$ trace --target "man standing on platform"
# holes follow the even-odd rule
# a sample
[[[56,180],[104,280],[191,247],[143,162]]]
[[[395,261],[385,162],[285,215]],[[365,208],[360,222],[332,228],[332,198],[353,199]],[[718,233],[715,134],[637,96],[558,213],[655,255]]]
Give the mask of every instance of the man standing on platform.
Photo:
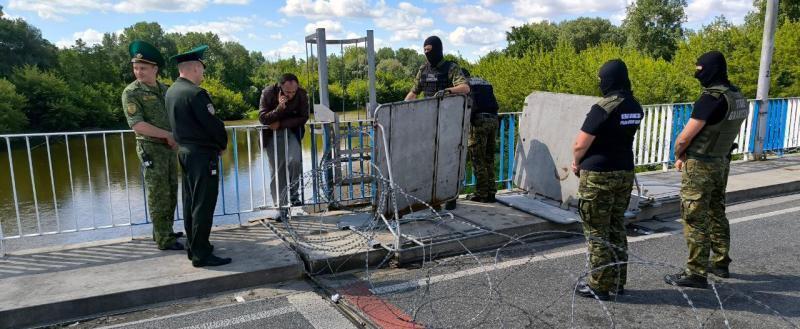
[[[431,36],[425,40],[423,49],[426,57],[426,63],[421,66],[416,75],[414,86],[404,99],[407,100],[412,100],[417,98],[418,94],[424,93],[424,97],[440,97],[450,93],[454,93],[465,94],[470,92],[470,88],[467,81],[457,63],[450,61],[444,60],[442,41],[436,36]]]
[[[208,47],[204,45],[172,57],[177,63],[180,76],[168,90],[166,96],[166,105],[175,138],[179,145],[178,157],[183,173],[183,203],[184,223],[187,234],[187,254],[195,267],[224,265],[230,263],[232,259],[217,257],[212,253],[213,247],[209,240],[218,193],[221,170],[219,166],[219,155],[226,149],[228,141],[224,123],[215,116],[215,109],[207,91],[199,87],[204,78],[205,65],[202,60],[204,54]]]
[[[132,42],[129,47],[133,72],[136,80],[128,85],[122,92],[122,107],[126,114],[127,123],[136,134],[137,153],[142,165],[147,196],[148,211],[153,225],[153,238],[159,250],[183,250],[184,246],[176,240],[183,234],[173,232],[174,215],[177,202],[177,161],[176,154],[177,144],[172,134],[172,130],[165,106],[165,94],[168,88],[157,80],[158,71],[165,64],[161,53],[151,44],[138,40]]]
[[[275,205],[285,206],[290,202],[292,206],[302,206],[299,190],[299,179],[302,174],[302,154],[301,143],[304,132],[304,126],[309,118],[309,103],[306,91],[299,87],[299,80],[294,74],[288,73],[283,75],[278,83],[264,89],[260,99],[259,121],[270,128],[263,130],[264,147],[267,154],[272,175],[270,187]],[[289,185],[287,190],[287,170]],[[287,201],[287,194],[291,199]]]
[[[730,164],[730,154],[743,122],[748,116],[749,106],[739,89],[730,83],[727,73],[727,64],[723,54],[717,51],[710,51],[700,56],[696,63],[695,77],[703,87],[702,93],[694,105],[690,119],[676,140],[674,150],[676,170],[682,171],[681,194],[681,216],[684,223],[684,231],[689,253],[685,269],[679,273],[665,276],[664,280],[668,284],[687,287],[706,288],[708,284],[706,276],[710,273],[723,278],[729,278],[730,227],[725,212],[725,194]]]
[[[499,107],[494,94],[492,85],[484,79],[470,76],[469,71],[462,69],[463,75],[467,78],[470,89],[471,107],[471,126],[468,145],[469,155],[476,178],[475,194],[467,197],[468,200],[486,203],[492,203],[496,201],[495,196],[497,189],[494,172],[495,144],[499,124],[497,115]]]

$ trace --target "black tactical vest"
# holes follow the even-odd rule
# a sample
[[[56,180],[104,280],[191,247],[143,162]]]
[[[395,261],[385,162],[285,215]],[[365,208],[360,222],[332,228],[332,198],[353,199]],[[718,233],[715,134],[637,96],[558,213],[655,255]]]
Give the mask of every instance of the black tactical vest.
[[[739,91],[735,91],[727,86],[713,86],[704,89],[703,94],[709,94],[716,98],[725,97],[728,106],[723,120],[713,125],[708,125],[704,126],[697,136],[693,139],[686,152],[691,157],[723,157],[728,155],[735,140],[739,133],[743,122],[747,117],[749,113],[749,104]]]
[[[467,80],[470,87],[470,96],[472,100],[472,114],[482,113],[493,114],[497,114],[499,107],[494,94],[492,85],[487,81],[480,78],[472,77]]]
[[[428,62],[420,67],[421,73],[420,82],[422,87],[421,89],[424,94],[424,97],[431,97],[438,91],[448,88],[453,87],[452,82],[449,76],[449,72],[451,68],[456,63],[448,61],[445,61],[436,67],[431,67]]]

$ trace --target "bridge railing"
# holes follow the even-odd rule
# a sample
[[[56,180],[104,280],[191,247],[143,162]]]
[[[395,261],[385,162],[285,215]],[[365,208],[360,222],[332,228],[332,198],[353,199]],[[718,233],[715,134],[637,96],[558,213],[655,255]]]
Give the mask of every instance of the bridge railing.
[[[6,153],[0,156],[0,218],[0,254],[6,249],[3,243],[23,238],[56,236],[87,231],[127,228],[150,224],[146,201],[146,192],[140,163],[136,154],[135,137],[131,130],[0,135],[0,150]],[[318,205],[331,201],[364,201],[372,197],[372,185],[365,181],[352,178],[371,174],[372,123],[368,120],[342,121],[337,128],[331,123],[308,123],[302,143],[303,171],[313,173],[302,178],[300,193],[304,205]],[[271,157],[281,157],[276,146],[272,149],[265,148],[263,125],[228,126],[229,146],[221,156],[220,193],[215,214],[217,222],[234,224],[277,208],[271,195],[287,192],[270,190],[271,179],[285,180],[289,173],[273,174],[268,164]],[[644,105],[645,115],[634,143],[635,162],[637,166],[661,165],[664,170],[674,161],[673,152],[675,138],[689,120],[692,104]],[[800,147],[800,98],[770,99],[765,150],[778,154]],[[505,188],[513,187],[516,142],[518,137],[520,113],[501,113],[496,155],[496,181]],[[735,153],[749,153],[753,151],[758,107],[756,102],[750,101],[750,113],[738,137],[739,148]],[[320,162],[339,159],[335,171],[320,169]],[[475,180],[469,167],[465,186],[474,186]],[[180,221],[182,213],[179,196],[175,217]],[[335,140],[330,138],[335,130],[340,138]],[[321,189],[321,183],[337,182]],[[273,136],[279,132],[266,131]]]

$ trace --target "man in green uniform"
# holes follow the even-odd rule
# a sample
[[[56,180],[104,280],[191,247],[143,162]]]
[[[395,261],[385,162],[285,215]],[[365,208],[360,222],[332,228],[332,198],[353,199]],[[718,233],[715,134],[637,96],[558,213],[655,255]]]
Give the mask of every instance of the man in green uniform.
[[[700,56],[697,61],[695,76],[704,88],[700,97],[695,103],[690,119],[676,140],[674,149],[676,170],[682,171],[681,198],[681,214],[684,224],[684,231],[689,253],[685,270],[673,275],[666,275],[664,279],[667,284],[689,287],[704,288],[708,286],[706,276],[708,272],[723,278],[729,277],[730,252],[730,235],[729,222],[725,215],[725,193],[729,168],[731,150],[743,122],[748,115],[749,105],[737,87],[733,86],[728,79],[726,61],[722,53],[714,50]]]
[[[444,60],[442,41],[436,36],[430,36],[424,42],[423,48],[427,62],[420,67],[415,77],[414,85],[405,98],[406,101],[416,99],[420,93],[424,93],[424,98],[435,97],[440,97],[451,93],[466,94],[470,92],[470,87],[467,81],[457,63],[450,61]],[[445,208],[451,210],[456,208],[455,199],[446,203]]]
[[[592,107],[586,117],[574,144],[572,170],[579,178],[579,208],[583,229],[587,242],[591,271],[586,281],[579,284],[575,292],[578,296],[606,300],[610,298],[609,291],[619,295],[624,294],[624,287],[627,277],[627,240],[624,222],[624,214],[629,202],[634,179],[633,140],[643,117],[643,110],[633,94],[626,64],[621,60],[617,59],[606,62],[599,70],[600,88],[604,98]]]
[[[168,88],[156,80],[159,68],[163,66],[163,57],[157,49],[148,43],[138,40],[131,43],[129,47],[133,72],[137,80],[128,85],[122,92],[122,106],[125,111],[128,125],[135,131],[137,143],[137,153],[142,164],[146,188],[148,209],[153,225],[153,238],[160,250],[184,250],[183,245],[176,240],[180,236],[173,231],[174,215],[177,199],[176,143],[171,132],[171,127],[164,104],[164,96]]]
[[[424,41],[424,50],[426,58],[426,63],[421,66],[416,75],[414,85],[404,100],[412,100],[417,98],[418,94],[424,93],[424,97],[428,97],[443,96],[448,93],[458,93],[465,94],[470,92],[470,88],[458,64],[450,61],[444,60],[442,41],[436,36],[431,36]]]
[[[497,189],[494,172],[495,146],[499,123],[497,114],[499,107],[494,94],[492,85],[487,81],[478,77],[471,77],[468,70],[462,69],[463,74],[467,79],[470,87],[471,109],[471,126],[468,143],[468,151],[476,178],[475,193],[467,197],[468,200],[485,203],[492,203],[496,201],[495,196]]]
[[[232,259],[217,257],[212,253],[213,248],[209,240],[218,193],[220,169],[218,156],[227,146],[227,136],[223,122],[215,116],[215,109],[208,92],[198,86],[203,82],[205,66],[201,59],[209,46],[202,46],[172,57],[177,63],[180,76],[166,93],[166,105],[175,138],[179,145],[178,157],[183,173],[183,203],[184,223],[187,234],[187,254],[195,267],[224,265],[230,263]]]

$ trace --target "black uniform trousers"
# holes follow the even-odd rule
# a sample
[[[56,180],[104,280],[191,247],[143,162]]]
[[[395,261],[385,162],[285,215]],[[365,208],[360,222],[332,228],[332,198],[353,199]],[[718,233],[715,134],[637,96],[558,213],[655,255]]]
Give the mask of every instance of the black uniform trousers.
[[[221,174],[218,161],[218,153],[212,149],[189,145],[187,146],[181,145],[178,154],[179,162],[183,172],[182,187],[182,197],[185,232],[187,236],[187,249],[192,256],[192,261],[200,261],[211,255],[212,251],[209,239],[211,229],[213,222],[213,216],[216,205],[219,187],[219,175]]]

